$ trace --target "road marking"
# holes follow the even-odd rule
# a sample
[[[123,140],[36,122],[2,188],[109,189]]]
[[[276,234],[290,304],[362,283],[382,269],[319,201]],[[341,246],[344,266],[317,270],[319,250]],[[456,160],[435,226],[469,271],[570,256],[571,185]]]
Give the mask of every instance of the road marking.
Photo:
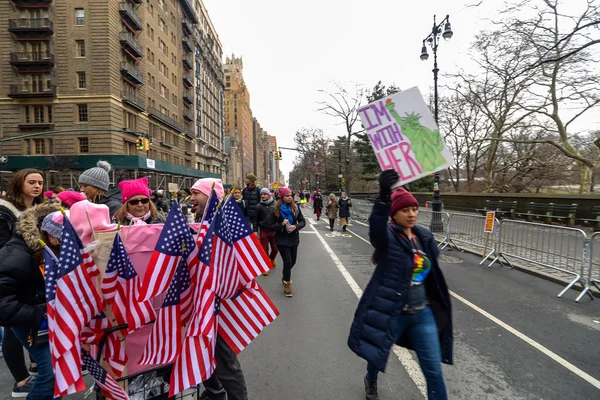
[[[361,225],[368,227],[369,225],[366,223],[359,221],[355,220],[354,222]]]
[[[318,223],[312,218],[308,218],[309,221],[311,225],[314,225]]]
[[[355,237],[359,238],[360,239],[370,245],[372,244],[367,240],[365,239],[361,236],[352,231],[353,230],[347,229],[347,231],[355,235]]]
[[[426,382],[419,365],[408,351],[404,348],[394,345],[392,349],[417,387],[421,392],[424,398],[427,398]],[[311,228],[317,236],[338,269],[359,300],[362,295],[363,291],[325,240],[317,230],[315,226],[311,224]]]
[[[452,296],[461,302],[479,313],[506,330],[544,354],[589,383],[600,390],[600,381],[585,372],[534,340],[494,316],[486,311],[477,306],[461,296],[452,291],[449,291]],[[368,241],[355,233],[351,232],[357,237],[368,243]]]

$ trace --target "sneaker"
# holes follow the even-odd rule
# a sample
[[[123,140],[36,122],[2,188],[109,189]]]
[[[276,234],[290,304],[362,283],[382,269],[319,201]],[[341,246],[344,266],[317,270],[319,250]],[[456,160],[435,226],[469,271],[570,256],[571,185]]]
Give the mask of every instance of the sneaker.
[[[268,270],[261,275],[265,276],[269,276],[270,272],[270,270]]]
[[[30,377],[25,383],[24,385],[19,387],[17,383],[14,384],[11,396],[13,397],[11,398],[26,398],[31,390],[33,386],[34,380],[34,378]]]
[[[35,366],[31,365],[28,370],[30,376],[37,376],[39,372],[38,369],[37,365]]]
[[[284,291],[284,295],[287,297],[293,297],[292,288],[292,281],[283,281]]]
[[[366,397],[366,400],[379,400],[377,390],[377,381],[369,381],[365,375],[364,381]]]

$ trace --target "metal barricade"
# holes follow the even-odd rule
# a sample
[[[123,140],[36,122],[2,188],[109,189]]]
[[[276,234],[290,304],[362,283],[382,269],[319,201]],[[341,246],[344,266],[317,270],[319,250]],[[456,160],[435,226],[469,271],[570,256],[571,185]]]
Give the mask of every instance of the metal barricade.
[[[448,231],[450,217],[448,213],[444,212],[436,212],[441,215],[443,228],[441,232],[435,232],[432,230],[434,237],[438,242],[438,248],[443,249],[450,245],[451,245],[449,238],[449,229]],[[420,209],[418,215],[417,224],[425,227],[428,229],[430,229],[434,213],[433,211]]]
[[[586,233],[580,229],[529,222],[504,219],[501,224],[499,238],[496,247],[496,258],[490,263],[490,267],[497,261],[503,266],[502,260],[512,267],[509,259],[516,259],[565,273],[566,275],[575,277],[557,296],[562,297],[567,291],[577,283],[586,286],[584,279],[585,255],[588,239]]]
[[[450,246],[461,249],[460,243],[469,247],[481,248],[483,253],[483,258],[480,265],[494,255],[497,232],[499,228],[499,220],[495,217],[494,231],[487,233],[485,232],[486,216],[462,213],[453,213],[449,219],[449,237],[448,242]]]
[[[600,284],[600,232],[595,232],[590,238],[588,242],[587,251],[588,270],[587,272],[586,285],[584,289],[576,299],[577,303],[586,294],[591,295],[589,292],[592,285],[595,286],[598,291],[600,291],[599,282]]]

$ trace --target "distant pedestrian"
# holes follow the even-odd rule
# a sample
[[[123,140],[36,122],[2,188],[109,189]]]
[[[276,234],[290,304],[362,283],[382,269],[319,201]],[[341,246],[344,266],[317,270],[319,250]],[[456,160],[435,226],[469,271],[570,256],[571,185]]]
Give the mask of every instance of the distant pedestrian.
[[[256,222],[256,208],[260,200],[260,194],[261,188],[256,185],[257,177],[253,174],[248,174],[245,181],[246,185],[242,192],[243,198],[246,202],[248,210],[248,218],[255,232],[258,232],[258,226]]]
[[[330,229],[330,231],[333,231],[336,218],[337,218],[337,213],[338,203],[335,197],[335,194],[331,193],[330,193],[327,204],[326,205],[326,210],[329,221]]]
[[[391,188],[400,178],[395,170],[386,170],[379,176],[380,190],[369,219],[369,238],[375,250],[373,259],[376,264],[375,271],[362,296],[355,314],[348,341],[349,348],[368,362],[367,373],[364,379],[367,400],[378,400],[377,383],[378,372],[385,370],[389,353],[393,343],[415,350],[427,384],[428,400],[447,400],[447,395],[440,363],[453,364],[452,350],[453,340],[450,298],[447,285],[438,263],[439,250],[431,232],[424,228],[416,225],[419,204],[412,194],[401,188],[392,193]]]
[[[62,186],[57,186],[45,192],[44,191],[44,196],[48,199],[51,204],[61,205],[61,202],[59,198],[58,199],[58,194],[66,190]]]
[[[271,215],[274,211],[275,202],[271,195],[270,190],[264,187],[261,191],[261,201],[257,207],[257,222],[259,226],[259,236],[260,242],[265,252],[269,257],[274,267],[276,264],[276,257],[279,251],[275,242],[275,232],[269,224],[269,222]],[[262,274],[268,277],[270,271],[270,270]]]
[[[244,216],[248,219],[248,207],[247,202],[243,199],[242,194],[242,190],[241,192],[240,188],[234,187],[231,192],[233,197],[240,207],[242,211]]]
[[[122,205],[121,200],[121,191],[119,187],[109,189],[110,182],[109,173],[111,169],[111,165],[105,161],[98,161],[97,166],[84,171],[79,178],[80,188],[90,202],[98,204],[103,204],[108,206],[111,218],[112,218]]]
[[[320,192],[320,190],[317,190],[314,195],[313,204],[313,209],[314,213],[317,217],[317,222],[318,220],[319,222],[322,211],[323,205],[323,201],[322,196]]]
[[[169,212],[169,205],[165,198],[164,197],[164,191],[162,190],[158,190],[156,191],[152,191],[150,198],[159,212],[165,215]]]
[[[296,206],[293,200],[291,190],[285,186],[279,189],[279,198],[270,217],[268,225],[271,229],[275,231],[275,241],[282,258],[284,265],[282,275],[283,290],[286,297],[293,297],[292,287],[291,271],[296,263],[299,243],[299,230],[305,227],[305,220],[299,207]]]
[[[351,199],[347,195],[346,191],[343,191],[339,200],[339,209],[340,225],[342,228],[343,232],[347,232],[348,220],[350,216],[350,207],[352,207]]]
[[[148,179],[144,177],[134,180],[127,180],[118,183],[122,191],[123,206],[115,213],[114,218],[119,223],[124,226],[133,225],[160,224],[165,222],[165,218],[159,213],[154,203],[150,199],[150,190],[148,186]]]

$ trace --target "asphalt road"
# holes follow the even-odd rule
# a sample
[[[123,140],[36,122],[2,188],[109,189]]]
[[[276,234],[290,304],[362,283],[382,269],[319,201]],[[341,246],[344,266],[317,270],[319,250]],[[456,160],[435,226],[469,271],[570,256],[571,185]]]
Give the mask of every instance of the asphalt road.
[[[600,399],[600,349],[597,344],[600,333],[600,301],[585,299],[579,304],[575,303],[576,292],[570,292],[561,299],[555,297],[561,286],[509,268],[479,266],[477,255],[451,252],[443,252],[441,265],[453,294],[455,350],[455,366],[443,366],[450,399]],[[346,235],[342,235],[338,226],[332,235],[325,223],[309,219],[308,226],[302,231],[298,262],[292,273],[294,298],[283,297],[281,282],[281,264],[267,277],[260,277],[259,281],[279,309],[281,315],[240,356],[246,377],[250,400],[364,399],[363,379],[366,363],[351,352],[345,344],[360,290],[365,288],[373,270],[370,260],[372,249],[368,242],[368,227],[355,223]],[[424,381],[413,354],[399,348],[389,356],[387,373],[380,375],[379,391],[381,400],[404,399],[424,399]],[[8,399],[12,382],[4,363],[0,362],[1,399]],[[309,218],[314,216],[306,209]]]

